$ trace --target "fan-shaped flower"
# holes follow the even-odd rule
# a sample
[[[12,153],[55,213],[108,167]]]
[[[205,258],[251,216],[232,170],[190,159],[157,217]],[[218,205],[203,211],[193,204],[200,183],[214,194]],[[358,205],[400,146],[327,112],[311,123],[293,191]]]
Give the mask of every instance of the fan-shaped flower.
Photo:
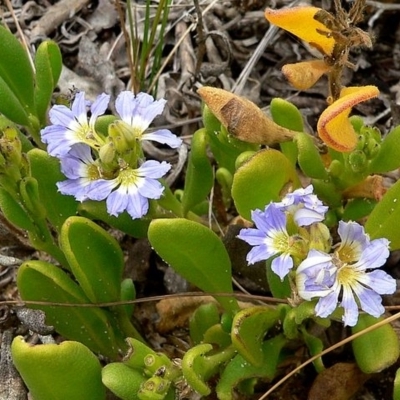
[[[61,157],[68,153],[72,145],[79,143],[85,143],[96,148],[100,146],[99,139],[95,131],[94,126],[96,119],[106,111],[109,102],[110,96],[104,93],[98,96],[96,100],[91,104],[85,100],[85,92],[80,92],[76,94],[71,109],[64,105],[54,105],[49,112],[49,117],[52,125],[45,127],[41,132],[42,141],[48,145],[47,150],[50,155],[57,157]],[[88,121],[87,108],[89,104],[91,114]]]
[[[141,140],[149,140],[158,142],[164,144],[166,144],[172,148],[178,148],[183,141],[166,129],[160,129],[153,132],[146,132],[147,129],[156,116],[161,114],[165,106],[166,100],[164,99],[155,100],[152,96],[145,93],[140,93],[135,96],[131,91],[123,91],[117,97],[115,106],[118,113],[122,120],[131,127],[132,139]]]
[[[340,221],[338,232],[342,242],[332,255],[314,249],[310,250],[308,256],[298,267],[296,273],[296,281],[298,293],[301,298],[308,300],[319,298],[315,310],[317,317],[328,317],[337,307],[340,300],[340,306],[344,309],[343,320],[345,325],[354,326],[357,322],[359,313],[358,308],[375,317],[379,317],[385,311],[381,303],[381,295],[393,293],[396,289],[396,281],[384,271],[376,269],[383,265],[389,255],[389,240],[382,238],[371,241],[361,225],[355,222],[346,222]]]

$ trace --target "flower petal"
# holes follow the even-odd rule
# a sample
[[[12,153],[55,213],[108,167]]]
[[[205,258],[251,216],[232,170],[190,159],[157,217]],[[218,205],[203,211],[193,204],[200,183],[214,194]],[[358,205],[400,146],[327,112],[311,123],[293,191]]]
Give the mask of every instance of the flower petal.
[[[380,295],[385,294],[391,294],[395,292],[397,287],[396,280],[384,271],[380,270],[374,270],[374,271],[364,274],[358,278],[359,282],[366,286],[370,287],[372,289]]]
[[[258,246],[256,246],[252,248],[249,252],[246,257],[246,261],[247,261],[249,265],[253,264],[260,261],[264,261],[276,254],[276,251],[275,251],[268,246],[264,244]]]
[[[382,315],[385,311],[385,309],[382,305],[382,299],[376,291],[368,288],[366,288],[361,285],[353,285],[352,288],[356,294],[360,302],[361,309],[367,313],[377,318]]]
[[[325,55],[331,55],[335,44],[335,41],[333,37],[328,35],[331,31],[322,23],[315,19],[316,14],[324,10],[314,7],[293,7],[277,10],[267,8],[265,11],[265,18],[271,23],[293,34],[299,38],[307,42],[315,47]],[[320,33],[324,31],[327,35]]]
[[[321,297],[318,302],[315,309],[316,315],[322,318],[325,318],[329,316],[336,309],[338,302],[339,291],[338,289],[340,288],[336,288],[336,290],[332,290],[329,294],[324,297]]]
[[[359,313],[358,306],[355,300],[353,292],[349,285],[343,285],[343,293],[342,297],[341,306],[344,310],[344,314],[342,318],[345,326],[352,326],[356,325],[358,318]]]
[[[150,140],[155,141],[162,144],[167,144],[169,147],[174,148],[179,148],[183,141],[167,129],[162,129],[154,132],[145,133],[141,136],[141,140]]]
[[[370,85],[361,87],[351,87],[342,89],[341,94],[339,99],[325,109],[320,116],[317,126],[318,133],[321,139],[330,147],[341,152],[351,152],[356,146],[358,138],[356,133],[348,118],[352,107],[362,102],[375,97],[379,95],[378,87]]]
[[[320,78],[323,74],[329,72],[331,68],[327,63],[323,60],[316,59],[297,63],[293,64],[285,64],[282,68],[282,72],[291,85],[295,88],[299,90],[306,90],[312,87]]]
[[[272,271],[280,277],[280,278],[282,282],[284,278],[289,272],[293,267],[293,261],[292,257],[288,254],[283,254],[272,260],[271,267]]]

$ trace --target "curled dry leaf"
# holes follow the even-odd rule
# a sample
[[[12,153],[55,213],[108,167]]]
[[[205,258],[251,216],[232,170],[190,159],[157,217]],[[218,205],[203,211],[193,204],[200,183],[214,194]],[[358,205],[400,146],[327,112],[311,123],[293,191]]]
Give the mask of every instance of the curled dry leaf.
[[[226,128],[230,133],[238,139],[246,142],[269,145],[292,140],[297,132],[285,128],[278,125],[264,114],[259,107],[248,99],[238,96],[225,90],[211,87],[203,87],[197,90],[199,94],[210,110]]]

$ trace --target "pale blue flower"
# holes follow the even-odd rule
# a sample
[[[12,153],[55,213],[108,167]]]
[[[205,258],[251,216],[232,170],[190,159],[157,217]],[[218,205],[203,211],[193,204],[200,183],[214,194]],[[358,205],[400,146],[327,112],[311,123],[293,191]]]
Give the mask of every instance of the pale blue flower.
[[[384,313],[384,308],[381,303],[381,295],[393,293],[396,289],[396,280],[382,270],[375,270],[384,264],[389,254],[389,240],[382,238],[371,241],[361,225],[355,222],[346,222],[340,221],[338,231],[342,242],[332,255],[316,250],[310,250],[308,257],[297,267],[296,282],[298,292],[301,298],[308,300],[319,298],[315,311],[317,316],[324,318],[329,316],[337,307],[339,302],[344,311],[343,320],[345,325],[353,326],[357,323],[359,312],[358,307],[374,317],[378,317]]]
[[[314,223],[323,221],[325,217],[328,207],[323,205],[323,204],[313,192],[313,186],[310,185],[305,188],[301,188],[289,193],[283,198],[281,202],[276,203],[278,207],[292,214],[295,221],[299,226],[308,226]]]
[[[265,209],[265,211],[257,210],[252,211],[251,216],[256,228],[250,228],[242,229],[237,237],[245,241],[253,247],[247,255],[246,259],[249,264],[253,264],[256,262],[269,259],[273,256],[278,255],[278,257],[274,258],[271,265],[271,269],[282,279],[286,276],[293,267],[293,260],[290,254],[291,248],[291,238],[288,234],[286,228],[286,217],[284,212],[273,203],[270,203]]]
[[[96,145],[96,135],[94,127],[97,118],[105,112],[108,106],[110,96],[103,93],[96,99],[90,107],[91,114],[89,120],[87,114],[87,105],[91,104],[86,101],[84,92],[77,93],[70,109],[64,105],[54,105],[49,112],[49,118],[53,124],[41,130],[41,135],[42,141],[48,145],[47,150],[50,155],[57,157],[61,157],[67,154],[73,145],[77,143],[83,143]]]
[[[68,154],[61,158],[61,171],[68,178],[66,181],[58,182],[57,185],[59,192],[66,195],[73,195],[79,202],[88,199],[86,192],[89,190],[94,181],[101,178],[98,164],[93,159],[90,147],[84,144],[74,144],[71,148]]]
[[[171,167],[169,163],[150,160],[143,163],[139,168],[135,169],[127,167],[120,170],[117,177],[109,180],[101,179],[94,181],[90,186],[89,190],[85,192],[87,198],[98,201],[106,199],[107,211],[110,215],[117,216],[121,213],[126,210],[133,219],[140,218],[148,212],[149,204],[149,199],[160,199],[164,190],[164,186],[157,180],[168,172]]]
[[[135,96],[131,91],[123,91],[117,97],[115,105],[117,111],[122,120],[129,125],[132,129],[133,136],[138,140],[149,140],[158,142],[164,144],[166,144],[172,148],[178,148],[183,141],[166,129],[160,129],[153,132],[146,132],[147,129],[156,116],[160,115],[163,111],[166,101],[165,99],[154,100],[154,99],[151,95],[144,93],[139,93]]]

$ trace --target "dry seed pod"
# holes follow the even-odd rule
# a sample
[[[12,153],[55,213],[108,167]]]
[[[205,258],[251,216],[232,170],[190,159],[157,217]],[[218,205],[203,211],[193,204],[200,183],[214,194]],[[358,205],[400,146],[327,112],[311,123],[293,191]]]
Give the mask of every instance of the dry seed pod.
[[[278,125],[266,116],[254,103],[247,99],[236,95],[225,90],[211,87],[202,87],[197,91],[210,110],[227,129],[230,134],[243,141],[251,143],[269,145],[292,140],[297,132],[285,128]]]

